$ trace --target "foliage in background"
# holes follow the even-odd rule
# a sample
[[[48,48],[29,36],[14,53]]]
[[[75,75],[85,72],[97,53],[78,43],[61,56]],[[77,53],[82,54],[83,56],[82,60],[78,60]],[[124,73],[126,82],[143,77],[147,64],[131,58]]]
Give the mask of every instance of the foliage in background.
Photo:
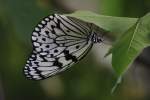
[[[25,79],[22,72],[22,68],[23,68],[26,60],[31,50],[31,34],[34,27],[42,18],[53,13],[57,13],[58,12],[63,13],[62,7],[52,3],[57,0],[0,0],[0,57],[0,89],[2,85],[2,90],[0,93],[4,92],[3,96],[7,100],[26,100],[30,98],[32,100],[76,100],[80,99],[81,100],[85,99],[98,100],[128,100],[126,99],[135,100],[132,98],[138,97],[142,95],[142,90],[140,95],[134,95],[132,91],[128,91],[129,87],[125,84],[126,89],[124,90],[121,89],[113,96],[110,95],[110,90],[113,85],[114,78],[114,74],[103,65],[98,64],[92,59],[91,55],[87,56],[85,59],[68,71],[65,72],[57,77],[47,80],[47,88],[45,85],[41,85],[42,83],[46,83],[45,81],[37,82],[30,81]],[[99,0],[99,9],[97,9],[98,12],[106,15],[121,16],[133,16],[131,17],[144,16],[145,12],[149,11],[149,1],[147,0],[132,0]],[[105,18],[105,16],[100,16],[101,19],[96,20],[97,25],[99,25],[105,29],[110,30],[114,33],[118,34],[125,32],[128,28],[135,24],[138,19],[126,19],[122,18],[116,21],[116,17],[109,17]],[[57,86],[58,83],[62,85],[61,90]],[[58,82],[52,79],[62,80]],[[100,25],[98,21],[103,22]],[[58,91],[63,91],[62,93],[56,92]],[[132,85],[132,89],[136,89],[133,87]],[[52,90],[50,89],[55,88]],[[118,25],[115,24],[118,23]],[[113,26],[116,25],[116,27]]]

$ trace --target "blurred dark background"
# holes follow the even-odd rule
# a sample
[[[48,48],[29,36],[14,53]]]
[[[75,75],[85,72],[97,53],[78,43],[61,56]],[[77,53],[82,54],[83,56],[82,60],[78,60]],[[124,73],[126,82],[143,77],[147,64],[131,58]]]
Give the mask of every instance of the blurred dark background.
[[[134,63],[130,68],[124,77],[124,80],[113,95],[110,94],[111,89],[115,83],[117,78],[110,64],[111,57],[105,58],[103,56],[105,52],[110,46],[103,45],[99,47],[92,49],[96,52],[91,52],[80,62],[68,70],[52,78],[46,80],[40,81],[34,81],[28,80],[24,77],[23,72],[23,68],[30,53],[32,49],[31,42],[31,35],[32,31],[37,23],[44,17],[53,13],[70,13],[76,10],[89,10],[101,14],[114,16],[137,17],[141,17],[145,14],[150,11],[150,0],[0,0],[0,100],[150,100],[150,77],[149,79],[150,73],[150,49],[148,48],[144,50],[142,54],[138,57]]]

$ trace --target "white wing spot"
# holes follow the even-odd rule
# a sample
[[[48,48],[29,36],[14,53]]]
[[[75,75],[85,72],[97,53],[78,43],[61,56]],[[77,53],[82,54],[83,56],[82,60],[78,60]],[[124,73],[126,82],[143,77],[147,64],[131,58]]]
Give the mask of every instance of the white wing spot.
[[[40,31],[40,29],[36,27],[35,30],[36,31]]]
[[[46,24],[46,23],[43,19],[41,22],[42,24]]]
[[[34,46],[40,46],[40,44],[36,42],[33,42]]]
[[[35,72],[37,71],[30,71],[30,74],[33,75],[39,75]]]
[[[47,76],[47,75],[52,73],[54,71],[44,71],[40,73],[43,74],[41,75]]]
[[[53,16],[49,16],[50,19],[53,19]]]
[[[54,66],[50,67],[38,67],[37,69],[42,71],[46,71],[55,70],[59,68],[55,66]]]
[[[32,40],[36,40],[36,37],[32,36]]]
[[[49,21],[49,18],[45,18],[46,21]]]
[[[53,62],[39,62],[39,66],[52,66],[53,64]]]
[[[40,24],[37,25],[41,28],[44,27]]]
[[[37,32],[33,32],[33,36],[39,36]]]

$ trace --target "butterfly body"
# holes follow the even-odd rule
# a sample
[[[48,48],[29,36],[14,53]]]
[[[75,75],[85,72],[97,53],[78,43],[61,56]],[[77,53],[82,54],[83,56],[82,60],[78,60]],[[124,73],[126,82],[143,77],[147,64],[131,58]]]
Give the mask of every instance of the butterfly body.
[[[35,80],[39,80],[47,78],[55,75],[67,69],[80,60],[85,57],[92,47],[94,43],[101,43],[102,41],[102,36],[100,36],[93,30],[92,25],[91,23],[87,23],[74,18],[69,17],[62,15],[54,14],[43,19],[35,28],[32,34],[32,38],[33,50],[24,68],[24,72],[26,77],[29,79]]]

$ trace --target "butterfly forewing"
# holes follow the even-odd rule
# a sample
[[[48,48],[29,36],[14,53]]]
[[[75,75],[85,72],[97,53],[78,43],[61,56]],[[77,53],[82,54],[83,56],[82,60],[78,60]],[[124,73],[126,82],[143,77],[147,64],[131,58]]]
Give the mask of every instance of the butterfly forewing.
[[[27,78],[35,80],[40,80],[57,74],[65,70],[71,66],[73,64],[77,62],[85,56],[91,48],[93,44],[92,42],[88,40],[89,33],[90,31],[90,27],[85,23],[79,21],[72,18],[67,17],[63,15],[54,14],[54,15],[47,17],[40,22],[36,27],[33,33],[32,34],[33,50],[30,57],[29,58],[24,69],[24,72]]]

